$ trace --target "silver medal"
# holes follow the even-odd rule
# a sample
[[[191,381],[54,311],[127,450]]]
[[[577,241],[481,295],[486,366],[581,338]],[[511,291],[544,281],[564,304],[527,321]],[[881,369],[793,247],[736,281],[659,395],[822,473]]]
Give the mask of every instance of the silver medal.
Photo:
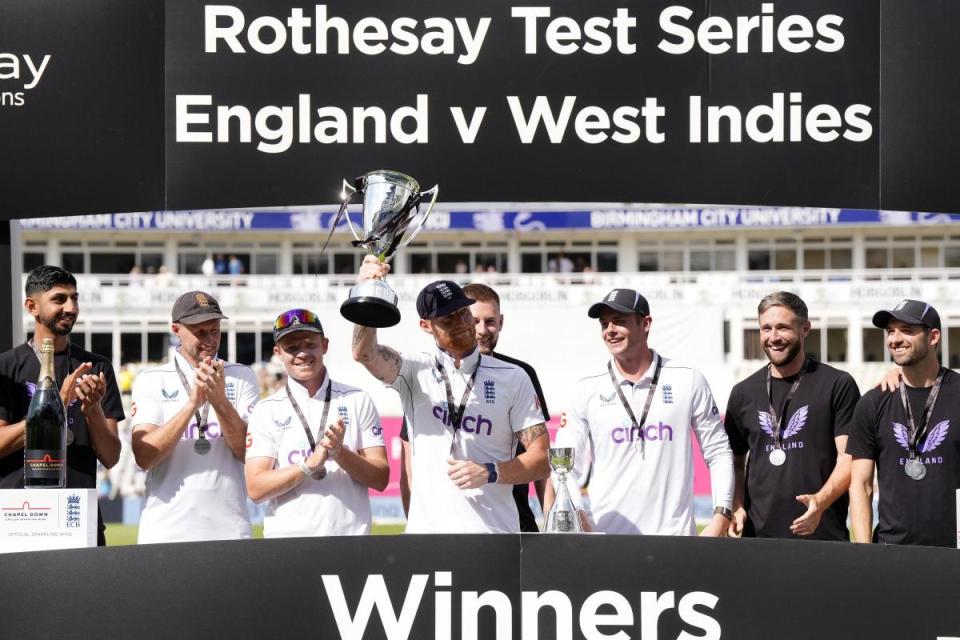
[[[909,458],[906,462],[904,468],[906,475],[915,480],[922,480],[926,474],[926,466],[916,458]]]
[[[68,428],[66,438],[66,442],[68,446],[72,445],[74,441],[75,437],[74,436],[73,430]]]
[[[786,459],[786,454],[784,450],[780,448],[775,448],[770,452],[769,456],[769,460],[772,465],[776,466],[780,466],[784,464]]]
[[[197,454],[204,455],[208,453],[211,449],[211,445],[209,441],[205,438],[200,438],[195,441],[194,445],[194,449]]]

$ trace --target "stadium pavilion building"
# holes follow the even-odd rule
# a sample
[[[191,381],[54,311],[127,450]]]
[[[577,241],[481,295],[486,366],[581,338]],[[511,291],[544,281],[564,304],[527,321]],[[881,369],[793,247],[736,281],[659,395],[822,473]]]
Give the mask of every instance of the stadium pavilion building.
[[[606,352],[585,309],[614,286],[636,287],[650,299],[654,321],[650,343],[664,354],[693,363],[705,372],[721,404],[734,383],[761,363],[755,308],[761,296],[781,288],[799,293],[809,305],[813,329],[806,348],[817,357],[850,371],[862,386],[875,383],[889,363],[881,331],[871,326],[872,312],[909,296],[935,304],[944,320],[944,355],[951,368],[960,364],[960,215],[868,210],[641,205],[464,205],[434,210],[421,233],[396,255],[389,283],[400,296],[404,318],[398,327],[381,331],[381,342],[407,349],[430,348],[429,338],[418,329],[413,302],[421,286],[443,274],[462,282],[482,281],[494,286],[502,297],[506,323],[499,349],[534,364],[543,382],[548,404],[559,411],[576,380],[603,365]],[[302,305],[320,313],[332,343],[328,359],[338,378],[371,391],[383,415],[400,415],[397,396],[382,389],[350,357],[350,325],[337,313],[363,257],[342,222],[323,256],[320,251],[336,211],[332,206],[273,209],[125,213],[22,220],[23,273],[42,263],[58,264],[79,276],[82,310],[75,335],[89,349],[112,358],[116,368],[164,360],[170,346],[169,311],[178,294],[194,288],[214,292],[228,314],[221,356],[250,365],[270,358],[272,321],[280,311]],[[203,262],[209,258],[225,266],[233,256],[244,273],[203,275]]]

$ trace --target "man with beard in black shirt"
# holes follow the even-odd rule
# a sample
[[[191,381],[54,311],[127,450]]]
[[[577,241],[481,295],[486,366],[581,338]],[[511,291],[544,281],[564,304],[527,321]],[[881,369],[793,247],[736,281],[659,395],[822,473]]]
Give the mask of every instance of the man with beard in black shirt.
[[[941,322],[937,311],[926,302],[905,299],[893,309],[876,312],[873,318],[874,325],[885,330],[887,346],[896,364],[900,366],[902,379],[898,389],[891,393],[877,388],[866,393],[857,406],[848,449],[853,458],[850,491],[850,511],[855,541],[951,547],[956,546],[956,491],[960,486],[960,432],[950,424],[960,418],[960,376],[939,364],[937,349],[941,341]],[[879,525],[872,534],[872,496],[875,471],[879,482]]]
[[[735,457],[735,478],[734,517],[730,525],[730,534],[750,537],[807,538],[823,540],[848,541],[847,520],[847,491],[850,480],[850,458],[845,452],[848,431],[860,393],[851,375],[806,356],[803,342],[810,330],[807,307],[797,295],[779,291],[763,298],[758,307],[761,345],[770,363],[733,387],[727,406],[725,425]]]
[[[32,339],[0,355],[0,488],[24,487],[23,454],[25,420],[39,374],[39,346],[46,337],[54,340],[54,366],[61,397],[66,408],[68,426],[67,443],[67,488],[96,488],[96,471],[98,459],[108,470],[118,461],[121,447],[117,424],[124,416],[120,395],[111,365],[106,358],[86,351],[70,342],[69,337],[79,314],[78,296],[75,277],[58,267],[45,265],[30,271],[25,284],[25,307],[34,319],[34,335]],[[105,545],[103,521],[98,512],[98,545]]]

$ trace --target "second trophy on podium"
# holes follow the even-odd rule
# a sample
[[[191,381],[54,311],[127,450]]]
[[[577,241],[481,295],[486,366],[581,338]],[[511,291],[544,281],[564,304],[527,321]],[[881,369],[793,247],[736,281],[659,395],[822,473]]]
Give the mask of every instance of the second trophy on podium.
[[[547,516],[544,531],[548,533],[578,533],[582,531],[579,514],[567,487],[567,474],[573,469],[575,449],[570,447],[553,448],[549,449],[549,463],[557,478],[557,484],[555,500]]]

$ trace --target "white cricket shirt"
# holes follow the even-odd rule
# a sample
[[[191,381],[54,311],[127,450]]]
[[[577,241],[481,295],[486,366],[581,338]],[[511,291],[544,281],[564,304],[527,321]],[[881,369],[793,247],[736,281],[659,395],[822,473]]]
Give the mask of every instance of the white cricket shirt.
[[[575,397],[556,436],[556,447],[575,447],[575,469],[568,479],[568,487],[575,502],[579,499],[578,480],[592,457],[593,463],[589,487],[589,511],[598,531],[615,534],[696,535],[693,507],[693,437],[697,438],[710,470],[714,505],[731,508],[733,489],[732,453],[709,385],[699,371],[662,357],[663,363],[657,388],[642,431],[635,429],[606,370],[581,380]],[[636,384],[624,379],[617,367],[613,366],[614,375],[637,420],[641,418],[659,356],[654,352],[654,360],[645,374]]]
[[[215,410],[210,406],[206,436],[212,447],[206,455],[198,455],[193,448],[199,432],[196,418],[192,418],[171,454],[147,472],[145,501],[139,526],[138,543],[150,543],[249,538],[251,533],[247,508],[243,463],[234,457],[223,437]],[[172,360],[164,365],[144,370],[136,377],[133,387],[133,428],[145,424],[163,426],[188,403],[189,394],[183,387]],[[246,366],[224,362],[226,397],[245,421],[253,410],[258,398],[258,386],[254,373]],[[196,371],[178,351],[174,354],[188,383],[192,387]]]
[[[291,491],[269,500],[264,523],[264,537],[347,535],[369,534],[371,525],[371,512],[368,488],[358,483],[334,461],[328,460],[325,465],[327,472],[322,480],[307,478]],[[368,448],[384,446],[379,416],[370,397],[360,389],[331,381],[329,373],[318,391],[312,398],[302,384],[290,378],[289,386],[318,446],[326,427],[321,422],[327,389],[331,385],[331,400],[326,422],[329,426],[342,417],[345,429],[343,447],[355,452]],[[248,424],[247,460],[264,456],[276,460],[276,468],[295,466],[312,454],[308,438],[284,388],[258,403]]]
[[[519,522],[511,484],[487,484],[477,489],[461,490],[448,478],[448,458],[471,460],[480,464],[504,462],[514,458],[517,444],[516,433],[543,422],[542,410],[529,377],[520,367],[488,356],[481,356],[478,349],[462,360],[460,368],[454,368],[454,359],[438,348],[435,353],[404,354],[399,375],[391,387],[399,391],[407,423],[412,452],[412,485],[407,533],[452,533],[519,532]],[[462,425],[451,453],[454,436],[445,386],[438,369],[438,361],[447,373],[451,386],[454,405],[460,405],[466,387],[475,369],[477,374],[463,414]]]

